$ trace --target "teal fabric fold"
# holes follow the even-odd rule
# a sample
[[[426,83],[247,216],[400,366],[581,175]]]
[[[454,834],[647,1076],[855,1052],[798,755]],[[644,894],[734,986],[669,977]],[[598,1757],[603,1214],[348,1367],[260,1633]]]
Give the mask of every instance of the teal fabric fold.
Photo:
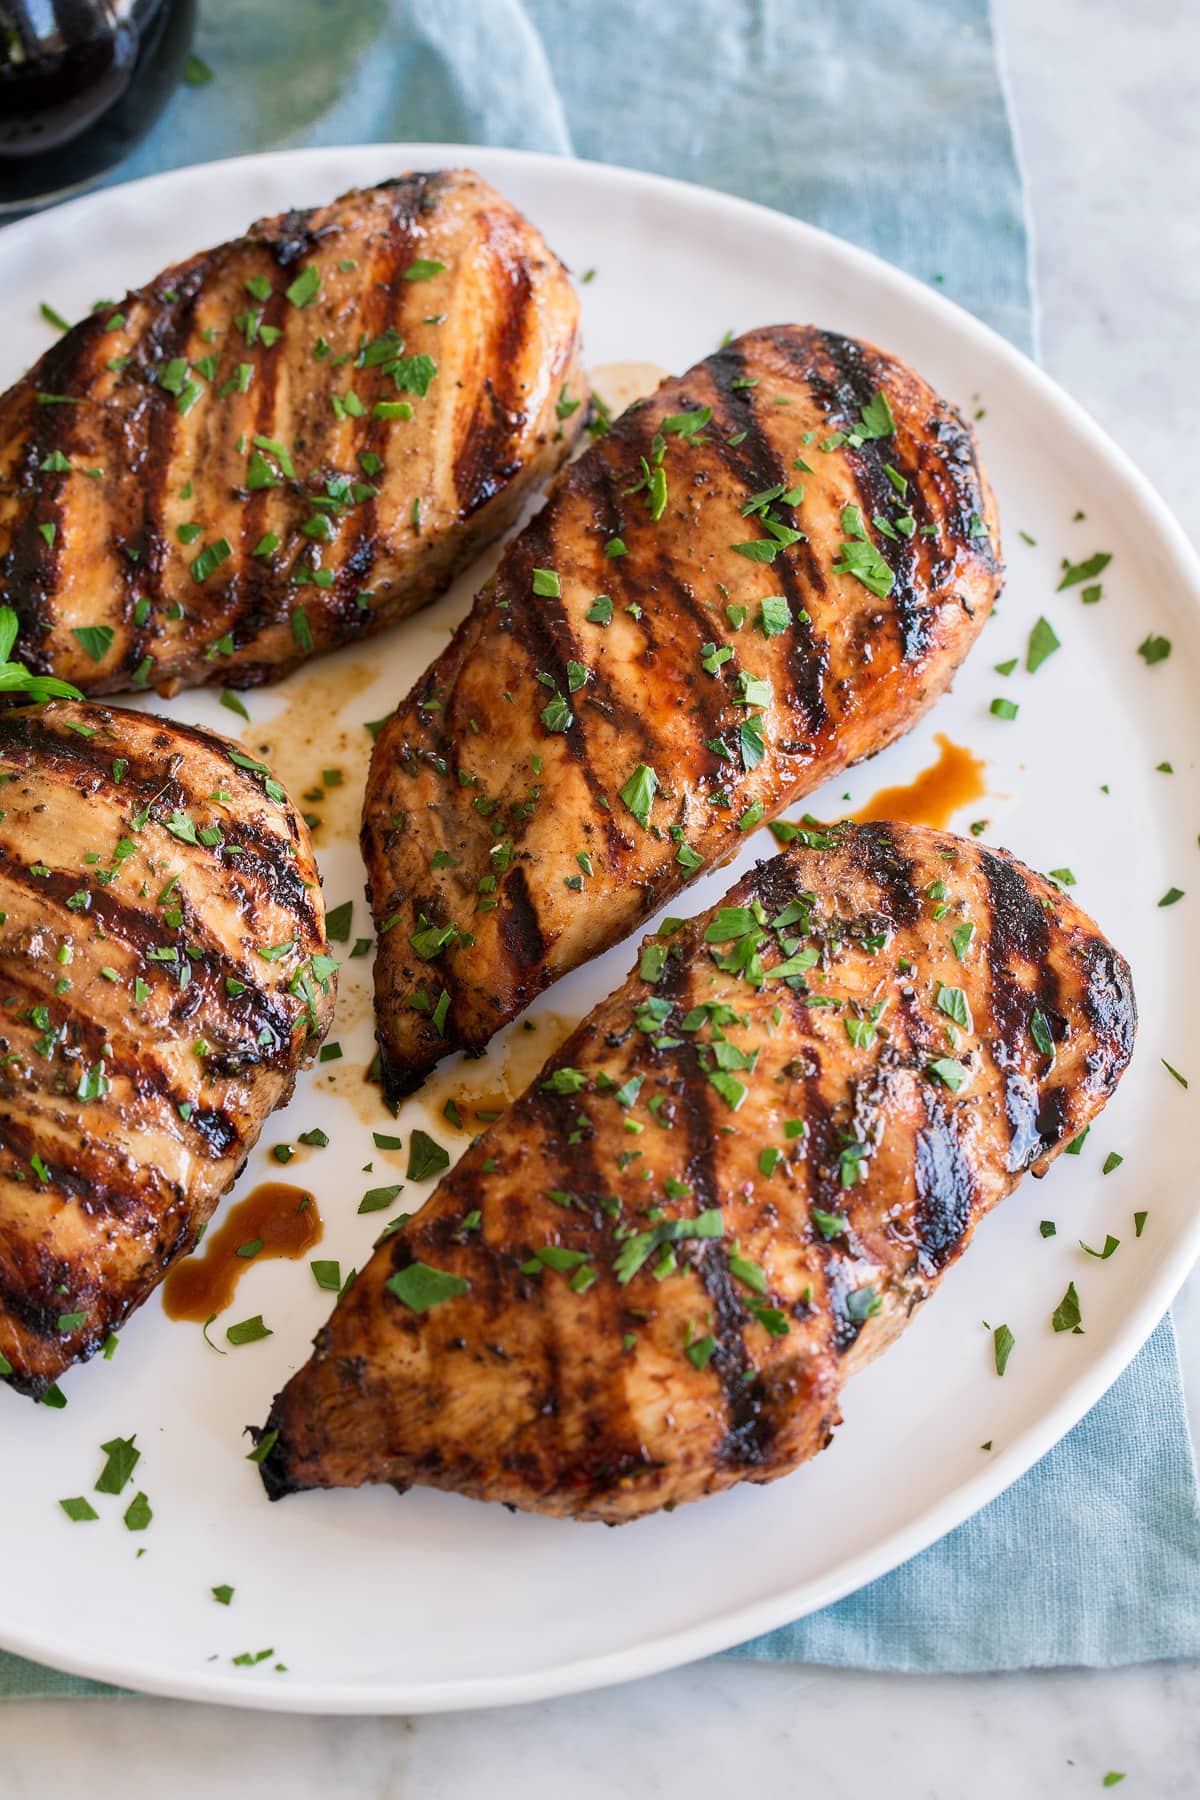
[[[206,0],[196,48],[213,73],[211,84],[182,87],[153,133],[113,181],[215,158],[288,147],[405,140],[500,145],[620,163],[720,188],[789,212],[866,246],[948,294],[1028,351],[1035,343],[1021,179],[986,0],[846,0],[835,6],[792,0],[690,0],[685,8],[647,0],[362,0]],[[970,1671],[1063,1665],[1105,1666],[1154,1658],[1200,1655],[1200,1514],[1174,1337],[1169,1318],[1099,1404],[1021,1482],[927,1551],[842,1602],[728,1654],[899,1671]],[[116,1693],[0,1653],[0,1698]]]

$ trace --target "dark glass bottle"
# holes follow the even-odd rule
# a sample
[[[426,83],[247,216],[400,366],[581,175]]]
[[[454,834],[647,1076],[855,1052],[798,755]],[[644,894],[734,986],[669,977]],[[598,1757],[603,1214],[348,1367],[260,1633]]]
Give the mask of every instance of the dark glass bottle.
[[[123,159],[155,122],[177,84],[195,27],[196,0],[0,0],[0,214],[28,210],[86,187]]]

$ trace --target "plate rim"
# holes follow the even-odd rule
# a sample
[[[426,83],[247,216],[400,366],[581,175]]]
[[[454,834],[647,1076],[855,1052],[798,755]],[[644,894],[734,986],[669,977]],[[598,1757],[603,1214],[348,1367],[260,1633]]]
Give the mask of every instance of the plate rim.
[[[332,1688],[328,1681],[238,1679],[202,1667],[187,1677],[145,1668],[119,1653],[77,1655],[54,1633],[10,1632],[0,1614],[0,1648],[67,1673],[152,1695],[260,1710],[335,1715],[434,1713],[536,1702],[640,1679],[723,1651],[822,1609],[884,1575],[937,1541],[1014,1484],[1080,1421],[1129,1365],[1159,1324],[1200,1253],[1200,1208],[1159,1265],[1106,1351],[1064,1388],[1058,1400],[976,1475],[821,1579],[716,1613],[703,1621],[653,1637],[640,1645],[502,1676],[490,1675],[423,1684],[394,1679]],[[997,360],[1069,426],[1137,504],[1176,569],[1181,587],[1200,610],[1200,555],[1149,478],[1079,402],[1001,334],[946,296],[868,250],[791,214],[700,184],[612,164],[504,147],[414,141],[284,148],[183,166],[96,190],[13,224],[0,235],[0,263],[11,245],[17,256],[54,221],[79,217],[83,208],[105,207],[199,177],[237,180],[250,167],[291,164],[307,175],[341,159],[395,156],[403,168],[473,166],[503,187],[504,171],[533,167],[597,187],[636,187],[672,206],[725,214],[732,223],[766,222],[793,232],[801,255],[823,249],[862,273],[876,288],[894,291]]]

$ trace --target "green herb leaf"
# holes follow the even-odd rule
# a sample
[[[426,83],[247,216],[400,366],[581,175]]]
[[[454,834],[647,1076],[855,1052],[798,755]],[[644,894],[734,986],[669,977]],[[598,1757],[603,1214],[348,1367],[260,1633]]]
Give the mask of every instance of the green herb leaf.
[[[875,546],[867,540],[844,540],[840,545],[841,560],[832,565],[834,573],[851,575],[876,596],[882,598],[890,593],[894,584],[894,572]]]
[[[310,264],[293,280],[286,290],[286,296],[291,305],[297,308],[307,307],[315,299],[321,284],[321,272],[315,264]]]
[[[891,435],[895,432],[896,424],[886,393],[880,389],[860,412],[860,425],[855,435],[865,439],[877,439]]]
[[[1057,1332],[1073,1330],[1081,1324],[1081,1312],[1079,1299],[1074,1283],[1070,1281],[1064,1296],[1052,1316],[1053,1329]]]
[[[142,1453],[135,1447],[135,1434],[128,1439],[116,1438],[100,1445],[107,1459],[95,1486],[95,1491],[118,1496],[130,1480]]]
[[[450,1163],[449,1152],[420,1128],[414,1128],[410,1138],[407,1177],[411,1180],[427,1180],[447,1169]]]
[[[106,625],[73,628],[72,633],[92,661],[98,664],[103,660],[111,647],[114,637],[114,628]]]
[[[996,1372],[1000,1378],[1004,1375],[1015,1340],[1014,1335],[1005,1323],[994,1330],[994,1357]]]
[[[90,1522],[99,1518],[99,1514],[85,1497],[79,1496],[73,1498],[61,1499],[58,1503],[65,1514],[73,1522]]]
[[[432,380],[438,375],[438,366],[433,358],[423,353],[399,358],[388,370],[397,390],[412,392],[421,397],[426,395]]]
[[[1092,579],[1103,571],[1112,560],[1111,553],[1098,552],[1078,564],[1067,564],[1058,584],[1058,592]]]
[[[621,800],[643,828],[648,830],[652,803],[659,784],[654,770],[645,764],[639,763],[632,774],[619,791]]]
[[[388,1290],[413,1311],[422,1314],[449,1300],[467,1293],[470,1287],[469,1281],[462,1277],[436,1269],[419,1261],[415,1261],[391,1277],[385,1284]]]
[[[357,1210],[360,1215],[385,1209],[392,1204],[403,1190],[403,1183],[395,1183],[373,1188],[364,1193]]]
[[[959,1092],[969,1080],[969,1070],[955,1058],[945,1057],[930,1062],[926,1067],[926,1073],[954,1093]]]
[[[135,1532],[147,1529],[153,1518],[152,1509],[145,1493],[139,1491],[129,1505],[123,1516],[124,1523],[128,1531]]]
[[[973,939],[976,927],[970,922],[964,922],[957,927],[952,934],[952,944],[957,959],[962,963]]]
[[[1027,656],[1027,671],[1033,673],[1056,651],[1061,647],[1060,642],[1048,621],[1043,617],[1039,617],[1030,635]]]
[[[942,1012],[965,1031],[973,1031],[973,1023],[969,1005],[965,991],[960,988],[941,986],[938,991],[936,1004]]]
[[[262,1340],[273,1335],[272,1331],[266,1327],[261,1314],[230,1326],[225,1333],[227,1340],[236,1347]]]
[[[1034,1008],[1030,1018],[1030,1034],[1036,1046],[1041,1053],[1053,1059],[1056,1053],[1054,1040],[1047,1019],[1040,1009]]]

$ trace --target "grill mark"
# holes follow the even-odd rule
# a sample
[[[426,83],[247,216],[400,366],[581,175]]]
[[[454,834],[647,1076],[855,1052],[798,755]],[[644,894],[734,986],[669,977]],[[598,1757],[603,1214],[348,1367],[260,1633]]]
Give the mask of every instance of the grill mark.
[[[78,409],[71,405],[38,405],[35,392],[69,393],[102,325],[97,314],[78,323],[40,358],[35,371],[40,386],[35,388],[32,375],[26,377],[29,397],[28,438],[22,460],[20,486],[35,492],[25,509],[0,570],[6,600],[18,612],[22,653],[29,666],[42,673],[51,672],[43,647],[55,624],[52,602],[63,547],[67,473],[41,475],[41,463],[56,451],[69,456]],[[37,528],[42,523],[55,524],[55,544],[48,547]]]
[[[240,616],[231,621],[235,647],[248,640],[276,613],[281,585],[286,585],[286,576],[274,560],[286,546],[286,538],[269,558],[254,559],[253,550],[265,534],[271,495],[281,491],[270,487],[248,491],[242,507],[237,563],[241,576],[243,601]],[[255,436],[275,437],[274,424],[284,337],[280,335],[271,346],[263,346],[260,335],[256,341],[259,357],[254,376],[255,406],[251,443]],[[273,306],[280,316],[287,306],[286,295],[274,289],[264,306],[262,323],[278,323],[267,317]]]
[[[619,485],[625,478],[599,446],[575,466],[569,478],[573,497],[590,503],[593,522],[606,537],[629,531],[619,500]],[[603,693],[605,727],[623,743],[638,742],[642,759],[653,768],[673,768],[680,760],[676,746],[657,735],[647,714],[625,704],[602,673],[593,670],[596,688]],[[659,542],[654,551],[654,565],[678,602],[678,610],[687,613],[705,641],[716,635],[715,624],[671,572],[668,554]],[[626,568],[626,558],[612,560],[605,580],[616,610],[627,594],[639,602],[646,597],[645,578]],[[618,873],[633,845],[610,812],[600,806],[604,830]],[[628,447],[633,455],[640,454],[645,442],[628,412],[602,444]],[[648,658],[663,648],[653,629],[653,612],[643,607],[638,625],[646,644],[638,659],[645,666]],[[516,539],[514,548],[524,542],[552,510],[553,503]],[[542,559],[553,559],[553,533],[547,527]],[[589,774],[589,784],[597,797],[606,795],[605,783]],[[571,642],[578,659],[586,663],[587,653],[573,634]],[[565,661],[558,665],[565,685]],[[671,892],[686,884],[680,879],[671,887]],[[572,631],[562,612],[565,630]]]
[[[416,173],[388,186],[396,197],[391,210],[391,225],[381,270],[370,292],[379,295],[382,303],[372,316],[372,329],[362,322],[370,337],[377,337],[396,312],[403,318],[405,293],[404,272],[409,263],[415,225],[419,214],[429,211],[446,178],[438,174]],[[334,591],[344,611],[350,600],[348,575],[356,592],[367,583],[377,555],[379,540],[378,503],[374,498],[356,508],[357,531],[347,541],[342,563],[335,576]],[[380,455],[389,439],[387,421],[369,418],[362,448]],[[387,475],[386,461],[378,479]]]
[[[915,1224],[919,1240],[918,1265],[923,1276],[936,1276],[960,1251],[972,1221],[977,1195],[973,1168],[955,1129],[954,1116],[925,1082],[921,1090],[928,1126],[917,1135],[914,1170],[917,1201]]]
[[[851,425],[883,384],[881,371],[858,342],[831,331],[815,334],[827,367],[823,370],[815,361],[808,370],[808,383],[830,422]],[[871,540],[892,569],[894,580],[888,600],[896,615],[904,660],[915,660],[929,648],[928,619],[918,581],[919,565],[918,538],[890,540],[877,532]],[[895,438],[866,440],[857,450],[846,446],[845,452],[867,520],[889,508],[896,497],[884,472],[884,461],[892,461],[896,453]],[[900,467],[912,486],[920,486],[915,469]],[[881,443],[891,447],[881,451]]]
[[[132,815],[157,799],[159,811],[178,810],[208,802],[202,786],[187,786],[179,777],[189,772],[185,764],[167,775],[114,732],[113,742],[101,748],[96,739],[58,733],[49,722],[58,715],[20,710],[0,719],[0,754],[36,775],[71,786],[77,794],[85,780],[91,793],[101,789]],[[273,901],[297,917],[318,944],[324,941],[314,901],[288,848],[300,838],[294,812],[290,805],[279,813],[289,830],[286,838],[251,819],[234,817],[235,842],[258,853],[222,862],[222,845],[189,845],[220,866],[223,879],[251,876],[263,886]],[[263,797],[250,776],[233,763],[224,745],[198,728],[173,725],[160,742],[166,752],[182,737],[223,765],[223,777],[260,802]],[[114,778],[108,751],[122,750],[127,769],[119,784]],[[101,716],[113,727],[123,719],[131,719],[144,728],[144,715],[106,711]]]
[[[538,965],[545,956],[547,945],[541,930],[536,906],[531,895],[523,866],[516,862],[506,877],[502,889],[498,923],[499,942],[510,965],[519,978],[521,993],[525,988],[524,977]]]
[[[991,921],[984,946],[989,980],[989,1012],[995,1028],[991,1051],[1003,1078],[1006,1116],[1010,1131],[1007,1167],[1014,1174],[1038,1159],[1049,1145],[1041,1127],[1054,1131],[1058,1119],[1052,1107],[1046,1110],[1038,1081],[1022,1071],[1024,1045],[1033,1043],[1028,1032],[1034,1007],[1041,1007],[1051,1020],[1059,1018],[1059,980],[1048,958],[1051,944],[1049,918],[1011,861],[985,850],[979,855]],[[1037,979],[1032,992],[1020,984],[1019,971],[1023,965],[1035,971]]]
[[[817,735],[828,719],[824,685],[829,666],[829,642],[817,636],[810,619],[806,625],[797,616],[806,611],[809,594],[824,597],[827,585],[819,559],[806,537],[801,543],[781,550],[769,567],[789,602],[793,615],[790,663],[792,682],[788,698],[802,716],[806,735]],[[741,352],[730,345],[709,359],[707,365],[728,435],[746,434],[741,445],[730,445],[722,434],[713,434],[718,456],[749,495],[782,483],[792,486],[788,471],[764,429],[753,396],[755,389],[734,389],[731,382],[744,376],[747,364]],[[802,563],[808,591],[801,585],[792,556]]]
[[[903,856],[896,831],[889,823],[873,823],[851,833],[848,846],[854,863],[874,885],[880,894],[882,902],[879,910],[896,925],[912,926],[921,915],[921,892],[916,878],[918,863]]]
[[[803,1004],[804,996],[785,988],[778,999],[790,1009],[789,1029],[807,1040],[794,1061],[794,1078],[803,1082],[808,1203],[828,1212],[852,1211],[854,1190],[841,1187],[841,1152],[847,1142],[870,1142],[869,1116],[885,1102],[887,1070],[876,1070],[875,1084],[852,1084],[846,1125],[839,1123],[841,1108],[825,1100],[823,1047],[813,1028],[812,1015]],[[892,906],[894,917],[910,922],[919,910],[911,863],[901,856],[891,826],[856,826],[847,838],[845,858],[872,880]],[[833,1326],[833,1346],[839,1359],[852,1347],[863,1327],[849,1315],[848,1301],[861,1284],[856,1277],[860,1264],[841,1239],[827,1240],[810,1224],[809,1243],[821,1261],[825,1300]],[[815,853],[784,852],[756,871],[756,886],[765,906],[778,907],[805,890],[803,866]]]
[[[131,1181],[129,1170],[114,1165],[95,1140],[83,1140],[74,1148],[72,1165],[52,1161],[46,1164],[52,1181],[38,1184],[37,1192],[54,1191],[72,1203],[79,1203],[88,1217],[99,1215],[121,1220],[136,1237],[160,1223],[160,1215],[183,1196],[176,1183],[152,1186],[144,1180]],[[0,1115],[0,1141],[22,1164],[31,1166],[32,1155],[46,1149],[44,1139],[17,1115]]]
[[[130,547],[141,552],[136,563],[127,554],[119,558],[125,587],[124,618],[129,627],[129,642],[118,666],[120,670],[132,674],[159,643],[164,621],[155,617],[153,601],[162,594],[162,574],[167,544],[162,519],[179,415],[175,398],[157,385],[157,366],[183,353],[191,337],[198,294],[209,269],[208,257],[180,283],[178,302],[164,302],[158,295],[140,294],[146,304],[157,309],[139,346],[137,366],[148,388],[141,417],[145,420],[144,443],[139,448],[131,444],[130,464],[140,472],[137,487],[142,503],[138,526],[122,535],[114,529],[114,540],[119,549]],[[134,609],[141,598],[152,602],[144,625],[134,623]],[[131,438],[136,430],[136,420],[130,418],[125,427]]]
[[[594,1203],[609,1192],[595,1154],[596,1135],[574,1132],[573,1118],[579,1110],[578,1098],[548,1094],[540,1085],[529,1090],[521,1103],[525,1117],[543,1118],[553,1136],[554,1154],[563,1168],[565,1189],[592,1203],[591,1238],[603,1231],[608,1261],[615,1257],[614,1223]],[[635,1470],[645,1469],[648,1462],[630,1400],[623,1359],[608,1362],[603,1375],[594,1377],[597,1392],[587,1397],[595,1426],[588,1443],[599,1448],[603,1460],[599,1468],[588,1467],[589,1491],[600,1499],[616,1479]],[[595,1331],[600,1342],[619,1342],[627,1326],[624,1292],[614,1280],[597,1282],[590,1292],[594,1304],[605,1307],[605,1316]],[[579,1048],[582,1034],[576,1031],[546,1065],[551,1069],[568,1065]]]
[[[603,820],[608,853],[620,870],[635,846],[611,814],[597,804],[607,796],[607,785],[597,772],[588,743],[587,723],[575,696],[570,695],[566,666],[568,659],[587,663],[587,653],[578,639],[559,599],[532,594],[532,568],[553,562],[553,532],[540,526],[544,513],[525,530],[507,552],[504,573],[504,588],[510,632],[529,658],[532,669],[552,674],[556,690],[576,714],[571,728],[562,736],[568,757],[578,768]],[[614,731],[641,742],[650,762],[661,748],[649,735],[643,719],[615,701],[607,719]]]
[[[1103,1077],[1110,1092],[1116,1078],[1115,1071],[1124,1067],[1132,1053],[1137,1023],[1137,1008],[1128,963],[1103,938],[1093,934],[1086,939],[1079,954],[1084,977],[1081,987],[1081,1000],[1084,1013],[1108,1058]]]
[[[19,1284],[8,1279],[0,1262],[0,1319],[6,1315],[29,1337],[56,1348],[70,1343],[70,1339],[57,1331],[57,1320],[63,1309],[63,1299],[42,1301],[34,1298],[30,1292],[28,1283]],[[26,1378],[19,1376],[12,1384],[19,1387],[19,1381]]]
[[[519,465],[512,457],[512,440],[525,424],[519,379],[523,349],[532,324],[530,305],[532,283],[528,259],[508,243],[508,222],[489,217],[485,222],[487,247],[509,279],[497,288],[501,300],[485,361],[502,375],[498,392],[489,378],[455,452],[452,478],[459,503],[459,518],[466,518],[502,490]]]
[[[288,1067],[293,1020],[262,987],[248,984],[241,996],[227,996],[217,981],[210,963],[196,964],[186,989],[176,989],[161,1025],[153,1028],[156,1034],[167,1027],[186,1025],[204,1035],[212,1052],[205,1062],[208,1073],[228,1074],[236,1067]],[[107,1047],[106,1074],[126,1074],[139,1097],[146,1091],[163,1093],[175,1104],[188,1096],[171,1086],[168,1071],[151,1060],[154,1044],[141,1036],[132,1052],[125,1055],[119,1046],[129,1041],[124,1034],[113,1035],[93,1017],[91,1006],[75,988],[58,995],[23,973],[20,953],[9,954],[4,978],[8,990],[25,996],[30,1007],[43,1005],[75,1034],[68,1040],[74,1048],[88,1047],[92,1061]],[[41,1034],[36,1026],[8,1008],[0,1016],[0,1031],[22,1025],[31,1037]],[[265,1055],[257,1039],[263,1030],[271,1032],[274,1042]],[[155,1079],[145,1083],[142,1075],[153,1071]],[[46,1067],[53,1072],[54,1059],[45,1059]],[[26,1065],[37,1072],[41,1060]],[[57,1091],[39,1082],[42,1091]],[[236,1027],[241,1035],[235,1037],[229,1027]]]
[[[715,1455],[726,1466],[748,1468],[766,1461],[774,1431],[761,1377],[750,1356],[744,1337],[747,1314],[734,1287],[724,1240],[711,1240],[684,1250],[696,1269],[712,1308],[716,1347],[710,1362],[719,1379],[725,1402],[726,1434]],[[678,1051],[683,1066],[682,1103],[687,1151],[687,1176],[695,1198],[697,1213],[721,1205],[721,1191],[715,1150],[716,1129],[708,1099],[709,1085],[700,1067],[695,1044],[689,1043]],[[687,963],[671,959],[656,992],[682,1006],[693,996]]]
[[[66,908],[66,899],[87,884],[87,878],[69,870],[53,871],[49,877],[29,877],[27,869],[7,848],[0,846],[0,880],[15,890],[27,892],[35,901],[60,907],[72,932],[81,928],[90,920],[100,919],[108,938],[118,940],[127,948],[145,957],[147,950],[162,947],[158,921],[141,909],[123,901],[109,889],[90,889],[90,906],[78,913]],[[258,989],[250,963],[231,955],[203,929],[204,920],[198,915],[195,920],[201,942],[189,947],[202,949],[205,961],[200,966],[215,977],[230,974],[246,982],[247,990]],[[273,1003],[264,994],[264,1019],[275,1019],[283,1035],[290,1035],[291,1022],[286,1013],[275,1011]],[[184,938],[174,939],[175,947],[182,952]],[[159,967],[176,968],[179,963],[158,963]],[[202,978],[194,973],[192,982]]]

